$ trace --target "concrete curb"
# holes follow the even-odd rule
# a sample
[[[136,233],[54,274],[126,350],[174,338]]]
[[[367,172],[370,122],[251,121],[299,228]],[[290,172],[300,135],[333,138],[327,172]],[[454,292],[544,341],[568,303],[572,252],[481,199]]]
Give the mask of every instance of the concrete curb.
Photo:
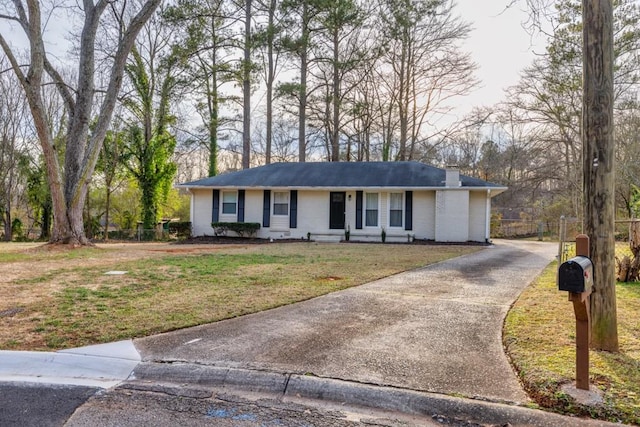
[[[141,359],[131,340],[85,347],[54,352],[14,351],[0,351],[0,381],[7,382],[21,382],[89,386],[107,389],[116,386],[128,378]]]
[[[448,417],[466,420],[481,424],[548,427],[605,426],[617,426],[621,425],[600,421],[570,417],[512,405],[450,396],[433,393],[326,378],[291,373],[273,372],[182,363],[162,363],[144,362],[137,366],[129,380],[134,382],[167,383],[178,384],[183,387],[196,386],[276,395],[280,399],[293,402],[309,400],[398,412],[415,416],[431,417],[437,414],[444,414]]]

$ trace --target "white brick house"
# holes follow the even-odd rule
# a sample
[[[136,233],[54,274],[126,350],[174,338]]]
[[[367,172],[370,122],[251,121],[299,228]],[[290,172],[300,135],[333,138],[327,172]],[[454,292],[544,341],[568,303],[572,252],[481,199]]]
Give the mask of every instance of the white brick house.
[[[191,217],[193,236],[214,236],[213,222],[253,222],[261,224],[257,236],[261,238],[306,238],[309,233],[312,239],[337,241],[345,238],[345,230],[349,230],[351,241],[380,241],[383,228],[388,241],[405,241],[409,238],[432,240],[439,242],[486,242],[489,238],[491,198],[505,191],[507,187],[460,175],[456,169],[443,169],[416,162],[327,162],[323,163],[277,163],[221,175],[179,185],[191,193]]]

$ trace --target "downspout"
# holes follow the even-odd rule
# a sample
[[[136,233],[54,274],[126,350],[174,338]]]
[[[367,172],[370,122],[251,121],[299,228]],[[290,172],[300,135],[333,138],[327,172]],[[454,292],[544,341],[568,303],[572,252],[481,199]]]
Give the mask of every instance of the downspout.
[[[486,223],[485,242],[488,243],[490,242],[490,237],[491,215],[491,190],[487,188],[486,205]]]
[[[195,196],[193,192],[192,192],[190,188],[187,188],[187,193],[191,194],[190,195],[190,212],[191,232],[193,236],[193,230],[195,223]]]

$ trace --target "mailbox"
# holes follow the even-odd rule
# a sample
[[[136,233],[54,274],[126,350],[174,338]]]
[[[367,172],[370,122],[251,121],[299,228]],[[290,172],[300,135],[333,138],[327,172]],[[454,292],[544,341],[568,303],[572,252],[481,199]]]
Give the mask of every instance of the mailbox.
[[[561,264],[558,273],[558,285],[560,291],[566,291],[574,293],[591,293],[593,286],[593,265],[590,259],[584,256],[576,256]]]

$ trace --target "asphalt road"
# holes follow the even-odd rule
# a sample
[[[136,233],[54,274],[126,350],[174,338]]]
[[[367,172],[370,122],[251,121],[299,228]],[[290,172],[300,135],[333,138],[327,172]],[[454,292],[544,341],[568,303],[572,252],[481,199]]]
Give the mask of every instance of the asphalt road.
[[[144,386],[128,384],[109,390],[87,387],[32,383],[0,383],[0,427],[84,427],[88,426],[109,427],[175,426],[188,427],[210,426],[225,427],[351,427],[366,426],[403,427],[436,426],[473,427],[481,425],[434,414],[431,418],[413,417],[397,413],[388,413],[360,408],[353,408],[316,401],[315,405],[287,402],[268,397],[250,399],[227,393],[215,393],[210,390],[157,385]]]
[[[75,410],[102,389],[97,388],[78,386],[29,383],[0,383],[0,427],[55,427],[62,426]]]
[[[319,401],[311,402],[285,402],[277,398],[253,395],[249,398],[223,392],[213,392],[207,389],[187,388],[155,384],[144,387],[137,384],[126,384],[105,394],[99,395],[80,408],[68,422],[65,427],[79,427],[90,426],[113,427],[166,426],[197,427],[211,426],[222,427],[374,427],[431,427],[436,426],[475,427],[480,425],[435,414],[430,417],[419,417],[334,404]]]

